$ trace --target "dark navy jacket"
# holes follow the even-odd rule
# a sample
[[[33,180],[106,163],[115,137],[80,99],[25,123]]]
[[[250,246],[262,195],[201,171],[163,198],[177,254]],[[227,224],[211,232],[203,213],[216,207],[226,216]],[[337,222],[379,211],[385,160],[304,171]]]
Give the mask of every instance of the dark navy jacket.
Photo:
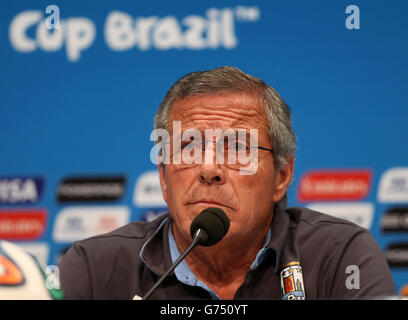
[[[368,230],[349,222],[304,208],[297,207],[284,209],[276,205],[271,228],[271,238],[267,245],[272,253],[254,270],[248,270],[245,280],[236,293],[234,299],[281,299],[283,295],[280,272],[284,266],[295,261],[299,261],[303,272],[304,288],[306,299],[344,299],[395,296],[394,284],[382,251]],[[135,295],[143,296],[172,264],[169,246],[168,233],[171,222],[169,215],[164,215],[151,222],[133,222],[109,233],[76,242],[63,257],[59,266],[61,286],[67,299],[132,299]],[[203,288],[186,285],[179,281],[173,272],[152,295],[150,299],[210,299],[211,295]],[[349,265],[359,270],[358,286],[351,287],[347,282],[351,274]]]

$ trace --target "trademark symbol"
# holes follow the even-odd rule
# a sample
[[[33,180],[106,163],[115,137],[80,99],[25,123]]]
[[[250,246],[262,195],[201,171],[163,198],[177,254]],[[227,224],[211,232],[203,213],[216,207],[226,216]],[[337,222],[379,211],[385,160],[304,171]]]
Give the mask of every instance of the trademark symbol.
[[[235,15],[238,22],[251,22],[259,20],[260,14],[259,8],[254,6],[255,7],[237,6],[235,9]]]

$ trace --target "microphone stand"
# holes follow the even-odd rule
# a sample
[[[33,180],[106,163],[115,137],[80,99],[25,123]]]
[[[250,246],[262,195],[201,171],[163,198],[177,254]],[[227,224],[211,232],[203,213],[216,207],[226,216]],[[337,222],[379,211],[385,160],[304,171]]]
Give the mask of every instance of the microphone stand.
[[[191,251],[194,248],[202,242],[203,242],[207,241],[208,237],[207,233],[202,229],[198,229],[195,234],[191,244],[190,245],[185,251],[182,255],[180,255],[169,270],[164,274],[162,276],[155,284],[146,294],[142,299],[143,300],[147,300],[156,289],[163,281],[180,263]]]

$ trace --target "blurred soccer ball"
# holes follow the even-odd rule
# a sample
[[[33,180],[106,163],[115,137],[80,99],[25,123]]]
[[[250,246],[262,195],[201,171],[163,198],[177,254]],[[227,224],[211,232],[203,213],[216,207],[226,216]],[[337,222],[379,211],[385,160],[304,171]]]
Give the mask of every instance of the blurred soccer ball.
[[[0,300],[45,300],[54,299],[61,296],[59,291],[52,288],[49,290],[46,285],[47,275],[34,257],[27,253],[24,249],[17,245],[8,241],[0,240]]]

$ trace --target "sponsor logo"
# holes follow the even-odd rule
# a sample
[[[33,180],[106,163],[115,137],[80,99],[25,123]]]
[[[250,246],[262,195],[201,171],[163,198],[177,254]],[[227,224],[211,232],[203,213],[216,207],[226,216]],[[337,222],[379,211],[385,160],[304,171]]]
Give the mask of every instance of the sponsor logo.
[[[125,206],[118,206],[112,207],[103,206],[99,207],[72,207],[61,210],[56,218],[53,233],[53,239],[58,242],[71,242],[97,235],[107,233],[128,223],[130,219],[130,210]]]
[[[153,170],[155,171],[148,171],[142,174],[138,179],[135,184],[133,199],[134,206],[145,207],[167,207],[167,205],[163,198],[161,188],[159,175],[159,171]]]
[[[37,177],[2,177],[0,180],[0,204],[23,204],[28,203],[30,204],[38,202],[42,195],[44,183],[44,179]]]
[[[304,285],[302,273],[302,268],[298,262],[291,262],[284,267],[280,273],[281,286],[282,296],[282,300],[304,300],[305,296]]]
[[[374,205],[371,203],[313,203],[306,205],[307,208],[336,217],[342,219],[352,222],[358,225],[367,229],[371,228],[374,212]]]
[[[383,174],[380,180],[378,192],[378,202],[408,202],[408,167],[397,167],[388,170]]]
[[[237,47],[239,40],[235,31],[235,23],[257,22],[260,18],[260,11],[258,7],[237,6],[232,8],[209,8],[203,15],[193,14],[181,18],[171,15],[160,17],[158,15],[133,17],[130,13],[119,11],[112,11],[107,14],[103,32],[106,44],[112,51],[124,51],[134,49],[144,51],[154,49],[159,50],[180,49],[192,50],[215,49],[221,48],[230,49]],[[58,27],[53,27],[49,24],[55,16],[44,17],[44,13],[39,10],[28,10],[18,13],[12,20],[9,27],[9,36],[12,47],[18,52],[27,53],[37,50],[48,52],[53,52],[65,49],[67,58],[71,62],[79,61],[83,52],[92,46],[96,38],[97,28],[94,22],[87,17],[72,17],[60,19],[58,9]],[[29,29],[35,29],[34,36],[30,34]]]
[[[36,239],[40,237],[44,234],[46,228],[47,212],[45,209],[31,209],[29,210],[0,210],[0,238],[7,240],[32,240]]]
[[[381,223],[382,230],[386,232],[389,231],[408,231],[408,207],[394,207],[396,208],[389,209],[382,218]]]
[[[388,246],[385,252],[385,255],[388,263],[390,267],[408,267],[408,243],[406,242],[404,243],[395,243]]]
[[[366,197],[370,190],[372,174],[370,170],[321,170],[317,171],[312,171],[307,173],[302,176],[299,184],[298,197],[299,201],[305,202],[312,201],[360,200]]]
[[[58,187],[57,194],[57,200],[60,202],[88,202],[111,201],[118,200],[123,196],[125,187],[125,178],[121,176],[116,177],[73,177],[64,179]]]

